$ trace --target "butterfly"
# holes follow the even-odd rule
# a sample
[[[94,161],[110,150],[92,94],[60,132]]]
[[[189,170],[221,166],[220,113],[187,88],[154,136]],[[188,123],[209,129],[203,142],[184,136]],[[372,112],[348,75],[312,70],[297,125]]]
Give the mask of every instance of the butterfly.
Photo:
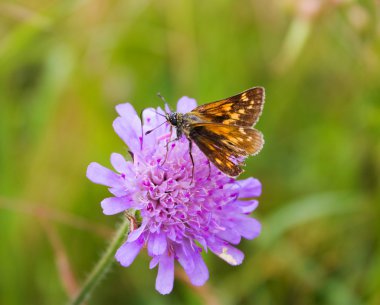
[[[180,139],[184,134],[189,141],[189,150],[194,172],[194,161],[191,152],[193,142],[218,169],[227,175],[233,177],[240,175],[243,171],[244,159],[250,155],[255,155],[262,149],[264,142],[262,133],[252,127],[257,123],[262,112],[265,99],[265,90],[261,87],[254,87],[231,97],[199,106],[187,113],[182,113],[172,112],[165,115],[166,119],[172,126],[176,128],[176,140]]]

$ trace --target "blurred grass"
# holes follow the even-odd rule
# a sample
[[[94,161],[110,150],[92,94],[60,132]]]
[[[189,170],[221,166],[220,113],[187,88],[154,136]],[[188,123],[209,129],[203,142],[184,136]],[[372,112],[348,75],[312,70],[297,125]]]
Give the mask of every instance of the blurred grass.
[[[171,296],[160,296],[154,290],[155,271],[148,270],[148,256],[141,255],[129,269],[115,267],[95,293],[89,304],[203,304],[205,299],[215,299],[221,304],[380,304],[379,206],[380,196],[380,5],[378,1],[319,1],[315,0],[194,2],[190,1],[52,1],[0,2],[0,227],[3,244],[0,250],[0,304],[62,304],[68,299],[67,292],[55,260],[62,255],[67,258],[77,282],[82,282],[108,242],[105,236],[115,228],[117,217],[104,217],[98,204],[108,191],[90,183],[85,177],[86,166],[93,160],[108,165],[111,152],[126,153],[125,146],[112,130],[116,104],[129,100],[138,110],[162,104],[155,94],[160,91],[173,106],[181,95],[188,95],[203,103],[228,96],[255,85],[263,85],[267,91],[267,102],[258,128],[264,132],[266,144],[259,156],[248,160],[245,176],[253,175],[262,181],[264,190],[256,216],[263,224],[263,232],[259,239],[241,243],[247,259],[240,267],[230,267],[210,254],[205,256],[211,276],[206,289],[198,291],[177,279]]]

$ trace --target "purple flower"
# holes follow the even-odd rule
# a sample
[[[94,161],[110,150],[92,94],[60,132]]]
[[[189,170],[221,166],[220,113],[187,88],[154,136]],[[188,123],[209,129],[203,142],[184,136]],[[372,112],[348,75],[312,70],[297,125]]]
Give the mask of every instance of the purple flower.
[[[171,137],[169,124],[164,124],[146,136],[145,132],[160,125],[166,119],[156,113],[165,114],[161,109],[146,109],[143,113],[143,126],[134,108],[129,103],[116,106],[119,117],[115,120],[113,126],[116,132],[128,146],[133,155],[133,161],[126,161],[122,155],[115,153],[111,154],[111,163],[117,173],[95,163],[88,165],[87,176],[92,182],[108,186],[113,197],[104,199],[101,203],[104,214],[111,215],[133,209],[140,213],[141,223],[139,227],[130,233],[127,240],[116,253],[116,259],[125,267],[130,265],[143,247],[147,248],[148,254],[152,257],[150,268],[158,267],[158,274],[156,280],[156,289],[163,294],[170,293],[173,287],[174,277],[174,261],[177,260],[189,277],[192,285],[203,285],[209,277],[208,270],[201,255],[202,249],[211,251],[231,265],[239,265],[243,260],[244,254],[232,245],[238,245],[241,238],[252,239],[259,235],[261,227],[258,221],[248,216],[257,206],[258,202],[254,198],[261,194],[261,183],[253,178],[238,181],[225,175],[209,162],[203,153],[194,144],[192,152],[195,164],[194,179],[192,183],[192,166],[188,149],[188,141],[185,137],[169,144],[169,151],[166,161],[165,156],[167,152],[166,144]],[[196,105],[195,100],[183,96],[178,102],[177,111],[183,113],[192,110]]]

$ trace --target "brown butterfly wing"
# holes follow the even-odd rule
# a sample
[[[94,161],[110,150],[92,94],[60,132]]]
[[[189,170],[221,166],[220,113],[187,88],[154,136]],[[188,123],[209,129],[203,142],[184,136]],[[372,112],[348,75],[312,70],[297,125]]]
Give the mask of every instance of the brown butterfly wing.
[[[189,113],[200,117],[203,121],[223,124],[241,126],[252,126],[256,124],[262,112],[265,99],[265,90],[261,87],[254,87],[234,96],[218,101],[202,105],[194,109]]]
[[[258,130],[248,127],[210,123],[195,123],[197,124],[192,124],[189,135],[190,140],[193,140],[199,148],[217,168],[226,174],[233,177],[238,175],[243,171],[242,167],[244,159],[249,155],[258,153],[261,149],[264,142],[262,134]]]

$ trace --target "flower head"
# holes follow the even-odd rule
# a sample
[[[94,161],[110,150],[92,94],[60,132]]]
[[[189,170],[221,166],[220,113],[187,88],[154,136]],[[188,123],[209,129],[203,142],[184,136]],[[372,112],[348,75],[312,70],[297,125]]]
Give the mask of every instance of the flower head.
[[[116,254],[116,258],[125,268],[131,264],[142,248],[146,247],[151,258],[150,268],[158,267],[158,274],[156,280],[156,289],[163,294],[170,293],[173,287],[174,277],[174,263],[176,259],[189,277],[192,285],[203,285],[209,277],[208,270],[201,256],[202,249],[211,251],[231,265],[239,265],[242,261],[245,255],[232,245],[239,244],[241,237],[249,239],[255,238],[260,232],[260,223],[247,215],[256,208],[258,202],[254,198],[261,194],[261,183],[253,178],[238,181],[226,176],[210,163],[204,154],[194,144],[192,152],[195,165],[193,178],[192,173],[193,168],[188,149],[188,140],[184,137],[167,145],[171,138],[170,125],[164,124],[147,135],[145,133],[160,125],[165,119],[157,113],[164,114],[161,109],[146,109],[143,113],[143,125],[133,107],[129,103],[118,105],[116,109],[120,116],[114,122],[113,126],[116,132],[128,146],[134,161],[126,161],[122,155],[115,153],[111,154],[111,162],[116,172],[110,170],[96,163],[90,163],[86,175],[92,182],[108,186],[113,197],[104,199],[101,203],[104,214],[111,215],[131,209],[139,211],[141,218],[141,225],[129,234],[127,241],[120,247]],[[196,106],[195,100],[183,96],[178,102],[177,111],[183,113],[190,111]]]

